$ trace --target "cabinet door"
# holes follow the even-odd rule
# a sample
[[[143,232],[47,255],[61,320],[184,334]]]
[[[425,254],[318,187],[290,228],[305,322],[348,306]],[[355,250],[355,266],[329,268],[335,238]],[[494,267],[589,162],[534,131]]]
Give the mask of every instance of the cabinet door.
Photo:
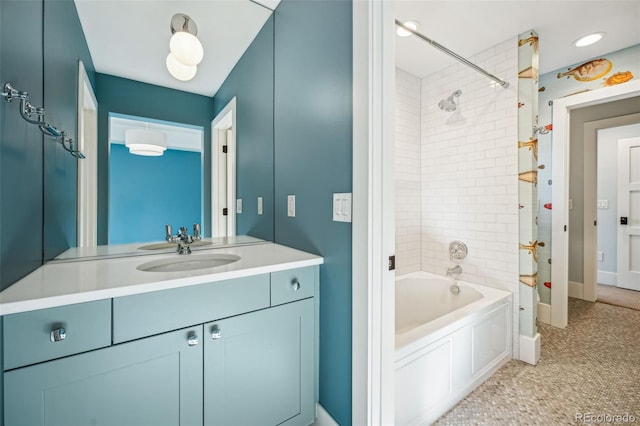
[[[32,426],[43,425],[54,426],[97,425],[130,426],[155,425],[202,425],[202,325],[99,350],[14,370],[5,373],[5,426],[24,425]],[[192,338],[195,334],[200,340],[197,345]]]
[[[314,299],[305,300],[218,321],[205,325],[204,368],[204,405],[205,425],[246,426],[258,425],[263,426],[284,424],[289,425],[308,425],[314,422]]]

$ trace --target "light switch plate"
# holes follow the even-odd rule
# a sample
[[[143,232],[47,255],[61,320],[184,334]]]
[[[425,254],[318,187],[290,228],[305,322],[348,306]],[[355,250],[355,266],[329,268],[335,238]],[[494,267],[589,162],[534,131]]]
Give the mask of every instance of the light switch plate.
[[[258,215],[262,215],[263,213],[263,197],[258,197],[257,200],[257,213]]]
[[[568,201],[568,209],[571,210],[573,209],[573,201],[574,200],[570,199]]]
[[[603,252],[601,251],[597,251],[597,261],[602,262],[603,262]]]
[[[333,193],[333,221],[342,222],[352,222],[352,193]]]
[[[295,195],[288,195],[287,202],[287,213],[288,217],[295,217]]]
[[[242,213],[243,205],[243,200],[241,199],[237,199],[236,202],[236,212],[237,214],[241,214]]]

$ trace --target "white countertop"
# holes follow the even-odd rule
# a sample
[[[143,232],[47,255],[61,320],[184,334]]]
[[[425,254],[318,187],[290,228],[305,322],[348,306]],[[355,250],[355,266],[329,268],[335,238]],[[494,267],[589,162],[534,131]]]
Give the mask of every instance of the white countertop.
[[[166,253],[151,255],[100,259],[96,260],[80,260],[72,262],[51,262],[44,265],[0,293],[0,315],[4,315],[83,302],[130,295],[237,278],[295,268],[322,264],[324,261],[322,257],[273,243],[260,244],[198,250],[197,254],[228,254],[240,256],[240,260],[223,266],[184,272],[146,272],[135,269],[140,264],[156,260],[176,257],[180,255]]]

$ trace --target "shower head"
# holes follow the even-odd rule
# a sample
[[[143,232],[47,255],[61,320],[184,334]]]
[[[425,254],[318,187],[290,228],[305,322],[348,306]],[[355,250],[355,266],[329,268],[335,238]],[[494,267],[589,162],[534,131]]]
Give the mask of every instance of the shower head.
[[[438,107],[444,111],[448,112],[452,112],[456,110],[456,104],[454,100],[455,97],[459,97],[462,93],[460,89],[459,89],[455,91],[448,97],[438,102]]]

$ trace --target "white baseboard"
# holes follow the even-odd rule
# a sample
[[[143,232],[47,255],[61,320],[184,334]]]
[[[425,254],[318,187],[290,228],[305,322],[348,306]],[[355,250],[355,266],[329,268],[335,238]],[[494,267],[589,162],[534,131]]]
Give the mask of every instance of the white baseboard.
[[[600,285],[601,284],[616,286],[617,284],[617,273],[597,270],[597,281]]]
[[[570,281],[568,281],[568,297],[576,298],[580,299],[584,299],[584,284]]]
[[[339,426],[338,424],[326,410],[318,403],[316,405],[316,419],[312,426]]]
[[[542,303],[538,303],[537,308],[537,319],[542,322],[546,324],[550,324],[551,322],[551,305],[549,304]]]
[[[536,332],[536,335],[532,338],[526,336],[520,335],[520,350],[519,359],[524,362],[528,363],[532,365],[536,365],[540,358],[540,334]]]

